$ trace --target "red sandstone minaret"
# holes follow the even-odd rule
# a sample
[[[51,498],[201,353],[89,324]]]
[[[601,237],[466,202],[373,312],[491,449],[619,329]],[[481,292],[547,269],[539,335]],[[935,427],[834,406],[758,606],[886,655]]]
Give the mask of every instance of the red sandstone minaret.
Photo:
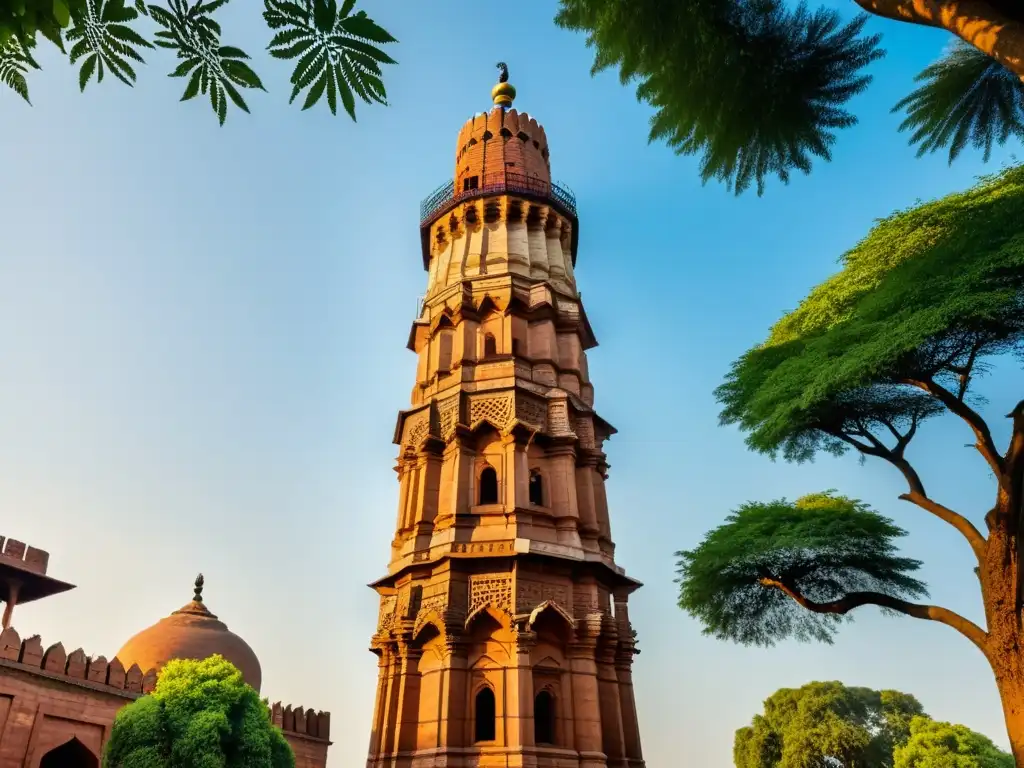
[[[396,431],[400,500],[388,574],[373,585],[381,597],[379,624],[371,648],[379,657],[379,676],[367,768],[498,765],[543,768],[643,768],[631,672],[636,645],[627,610],[627,597],[640,585],[616,565],[604,484],[609,470],[602,444],[616,431],[596,413],[585,353],[597,344],[576,288],[577,216],[574,195],[551,181],[547,136],[535,119],[511,108],[515,93],[502,63],[502,79],[492,92],[495,108],[468,121],[459,133],[453,178],[421,205],[421,230],[428,291],[410,334],[408,347],[419,356],[411,409],[400,414]]]

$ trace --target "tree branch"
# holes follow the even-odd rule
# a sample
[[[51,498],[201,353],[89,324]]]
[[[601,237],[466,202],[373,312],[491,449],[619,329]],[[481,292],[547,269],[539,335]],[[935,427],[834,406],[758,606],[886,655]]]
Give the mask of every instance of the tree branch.
[[[969,544],[979,563],[983,560],[988,542],[978,529],[964,516],[929,498],[919,475],[912,465],[902,455],[902,450],[898,454],[886,447],[868,432],[863,434],[872,440],[870,445],[859,441],[840,431],[828,432],[866,454],[882,458],[897,468],[905,478],[910,489],[910,493],[900,495],[900,499],[912,502],[950,525],[962,534]],[[906,436],[908,442],[916,430],[916,422]],[[1022,434],[1022,449],[1024,449],[1024,434]],[[1022,450],[1022,461],[1024,461],[1024,450]]]
[[[854,0],[861,8],[873,14],[894,20],[945,29],[986,54],[1020,77],[1024,79],[1024,18],[1013,18],[988,0]]]
[[[976,438],[976,448],[989,465],[997,478],[1001,477],[1004,471],[1003,460],[996,447],[987,423],[978,413],[948,390],[932,380],[920,380],[907,378],[903,382],[927,392],[937,399],[951,412],[958,416],[967,423],[974,433]]]
[[[760,578],[760,583],[764,586],[778,589],[804,608],[814,613],[843,615],[863,605],[874,605],[892,610],[916,618],[936,621],[953,628],[966,638],[987,655],[987,646],[988,634],[974,623],[951,610],[938,606],[913,603],[878,592],[852,592],[835,601],[827,602],[815,602],[780,580],[768,577]]]

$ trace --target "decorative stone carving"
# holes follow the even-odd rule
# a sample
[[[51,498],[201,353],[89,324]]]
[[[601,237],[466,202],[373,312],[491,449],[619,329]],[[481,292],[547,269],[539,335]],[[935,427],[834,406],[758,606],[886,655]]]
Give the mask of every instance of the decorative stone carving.
[[[460,410],[460,395],[457,394],[438,402],[438,410],[441,436],[444,441],[449,441],[452,437],[459,420]]]
[[[420,606],[419,613],[422,614],[432,611],[443,613],[447,606],[448,602],[448,583],[443,583],[425,586],[423,590]]]
[[[499,610],[511,615],[512,611],[512,584],[511,577],[506,574],[480,574],[470,576],[470,601],[469,612],[473,613],[479,608],[489,603]]]
[[[569,597],[569,591],[567,586],[537,582],[517,580],[516,613],[529,613],[539,605],[548,601],[557,603],[564,608],[568,608],[571,604]]]
[[[429,409],[424,409],[407,417],[403,426],[403,445],[417,447],[428,436],[430,425],[430,413]]]
[[[515,408],[515,416],[517,420],[539,431],[545,430],[547,423],[547,403],[537,398],[521,394],[516,397]]]
[[[379,622],[378,625],[378,631],[383,631],[391,628],[394,624],[396,620],[397,600],[397,596],[389,596],[383,598],[381,602]]]
[[[500,430],[504,430],[510,422],[513,406],[513,394],[509,392],[501,395],[474,398],[471,402],[470,415],[470,426],[474,429],[486,420]]]

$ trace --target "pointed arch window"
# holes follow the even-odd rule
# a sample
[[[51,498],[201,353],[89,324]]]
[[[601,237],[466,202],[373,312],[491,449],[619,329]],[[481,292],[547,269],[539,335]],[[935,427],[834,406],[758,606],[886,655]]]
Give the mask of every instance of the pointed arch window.
[[[538,506],[544,506],[543,478],[539,470],[534,469],[530,471],[528,488],[529,490],[529,500],[530,504]]]
[[[474,742],[481,742],[495,741],[496,736],[496,703],[494,694],[491,688],[484,686],[476,695],[474,709]]]
[[[39,764],[41,768],[98,768],[99,762],[95,755],[81,742],[75,737],[63,744],[56,747],[45,754]]]
[[[481,473],[479,483],[479,504],[498,504],[498,480],[496,470],[490,466],[486,466]]]
[[[497,356],[497,349],[496,340],[493,334],[488,333],[484,337],[484,357],[488,358]]]
[[[535,745],[552,745],[556,743],[555,726],[555,713],[554,698],[548,690],[543,690],[536,695],[534,705],[534,713]]]

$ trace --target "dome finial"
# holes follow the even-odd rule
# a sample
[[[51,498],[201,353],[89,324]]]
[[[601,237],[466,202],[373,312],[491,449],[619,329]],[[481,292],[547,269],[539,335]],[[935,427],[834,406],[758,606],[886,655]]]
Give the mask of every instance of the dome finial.
[[[504,62],[498,62],[496,66],[500,71],[499,83],[494,86],[492,90],[492,98],[495,106],[506,108],[510,107],[516,95],[516,89],[508,81],[509,76],[507,64]]]
[[[203,603],[203,599],[202,595],[204,584],[204,577],[201,572],[196,578],[194,584],[194,593],[193,602]]]

